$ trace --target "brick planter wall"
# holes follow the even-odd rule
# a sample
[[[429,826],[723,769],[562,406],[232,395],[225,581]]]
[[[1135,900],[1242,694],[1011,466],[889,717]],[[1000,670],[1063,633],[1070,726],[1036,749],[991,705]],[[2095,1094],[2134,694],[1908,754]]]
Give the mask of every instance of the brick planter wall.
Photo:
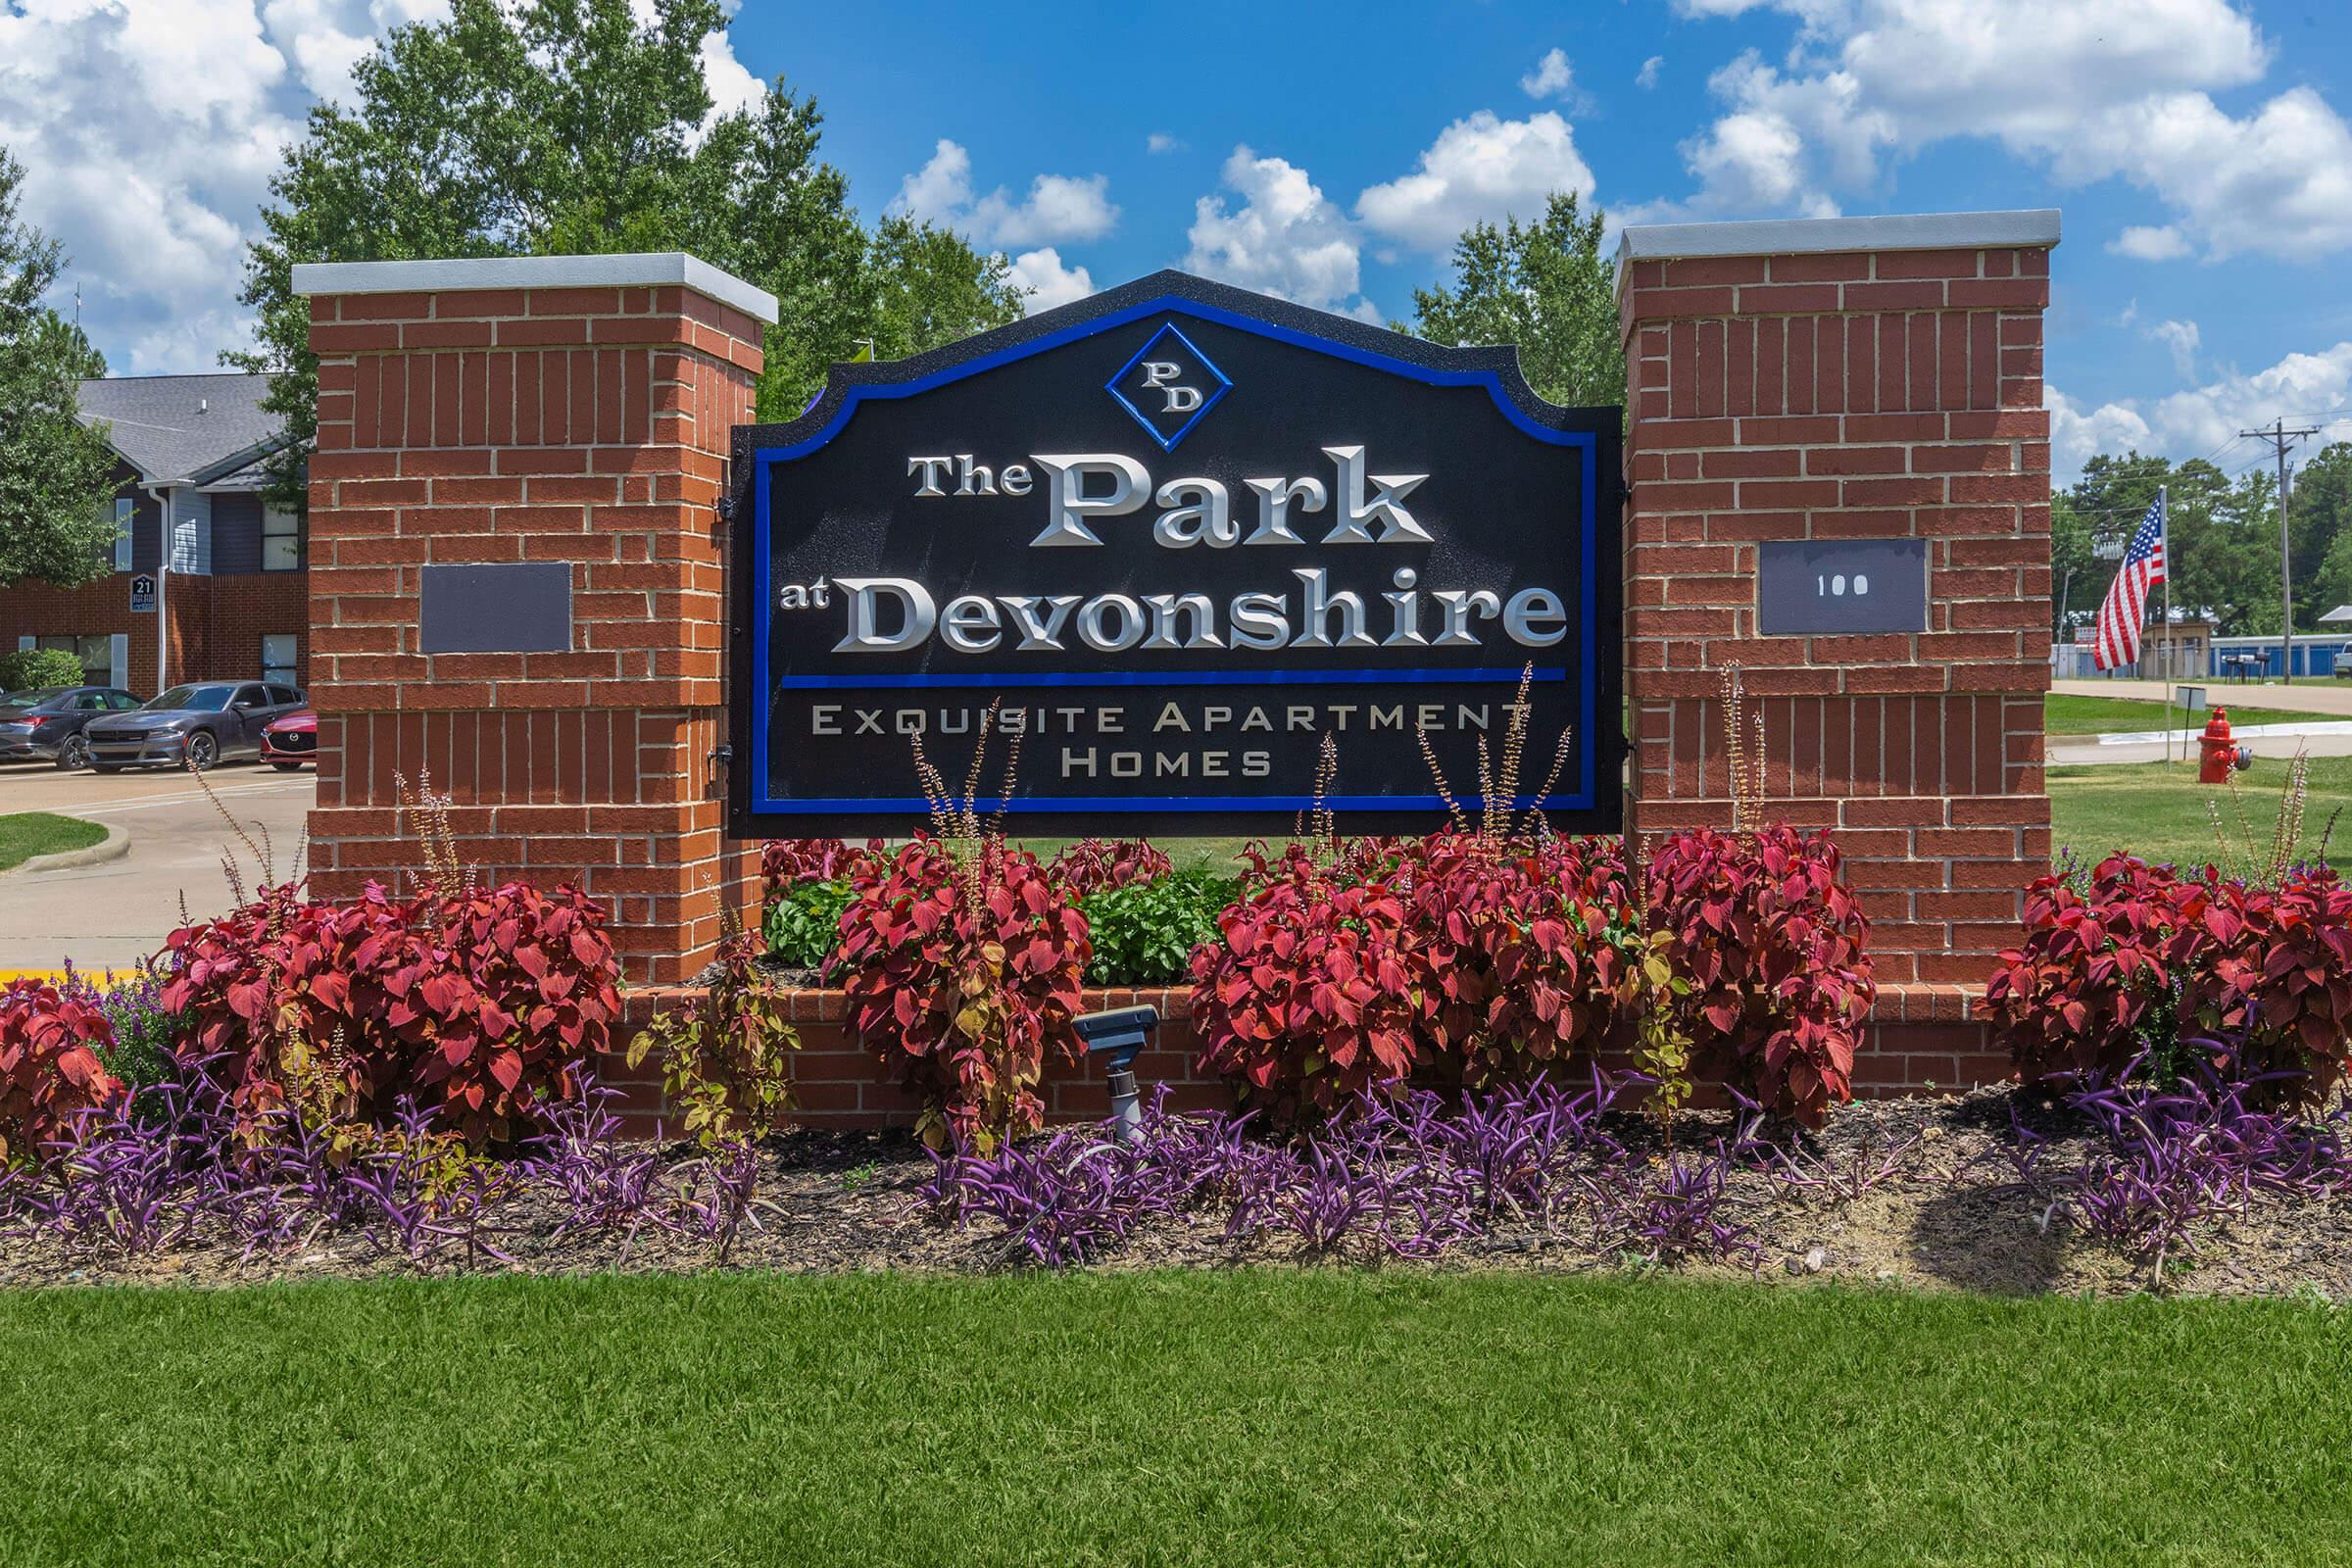
[[[921,1105],[902,1085],[894,1065],[883,1062],[879,1051],[856,1037],[847,1022],[844,993],[837,990],[794,989],[780,995],[801,1039],[793,1063],[799,1123],[839,1127],[912,1126]],[[1226,1109],[1233,1105],[1233,1093],[1221,1080],[1195,1073],[1196,1039],[1187,1019],[1187,990],[1144,989],[1090,990],[1083,995],[1085,1011],[1150,1004],[1157,1008],[1162,1020],[1152,1047],[1139,1054],[1135,1066],[1141,1085],[1169,1084],[1171,1106],[1185,1110]],[[663,1009],[683,1006],[698,994],[685,988],[644,988],[625,994],[624,1026],[615,1032],[614,1049],[599,1070],[605,1083],[623,1092],[620,1107],[630,1132],[649,1136],[664,1115],[658,1061],[650,1057],[632,1072],[620,1055],[628,1038]],[[1108,1111],[1108,1091],[1100,1065],[1088,1059],[1071,1068],[1049,1057],[1040,1093],[1050,1120],[1057,1123],[1099,1120]]]
[[[2001,947],[2016,940],[2025,885],[2046,867],[2051,850],[2041,729],[2050,635],[2048,416],[2041,407],[2041,337],[2055,212],[1630,228],[1618,286],[1629,374],[1627,674],[1635,729],[1629,822],[1636,833],[1730,821],[1720,678],[1726,663],[1740,663],[1750,710],[1764,718],[1767,811],[1788,821],[1834,829],[1873,927],[1870,946],[1883,990],[1861,1080],[1873,1089],[1985,1081],[2006,1071],[1966,1012]],[[1924,633],[1763,638],[1757,629],[1757,549],[1763,541],[1892,537],[1929,541],[1930,620]]]
[[[871,1043],[858,1039],[847,1022],[844,993],[837,990],[787,989],[780,998],[801,1039],[791,1066],[800,1108],[792,1119],[804,1125],[841,1127],[913,1126],[920,1105]],[[1976,1025],[1881,1027],[1882,1044],[1865,1057],[1855,1091],[1866,1100],[1998,1081],[2007,1075],[2007,1058],[1987,1054]],[[1082,1006],[1089,1011],[1150,1004],[1162,1016],[1152,1046],[1136,1058],[1138,1081],[1148,1096],[1156,1084],[1169,1086],[1169,1105],[1182,1111],[1233,1109],[1236,1095],[1228,1082],[1197,1070],[1198,1040],[1189,1022],[1188,989],[1126,988],[1086,991]],[[627,1040],[660,1011],[688,1005],[700,993],[684,987],[647,987],[625,993],[623,1021],[598,1070],[605,1085],[622,1092],[617,1106],[629,1134],[646,1138],[673,1119],[663,1102],[659,1060],[651,1056],[632,1071],[623,1058]],[[1040,1092],[1051,1123],[1096,1122],[1108,1113],[1108,1091],[1101,1065],[1089,1059],[1067,1066],[1049,1056]],[[1702,1089],[1694,1101],[1701,1106],[1724,1104],[1723,1098]],[[1612,1056],[1603,1064],[1619,1070],[1628,1063]]]

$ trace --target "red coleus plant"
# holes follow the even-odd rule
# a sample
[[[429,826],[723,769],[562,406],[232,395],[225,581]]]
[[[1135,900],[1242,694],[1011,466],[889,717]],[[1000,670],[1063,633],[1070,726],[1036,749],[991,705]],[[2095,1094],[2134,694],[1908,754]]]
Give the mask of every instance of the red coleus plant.
[[[1404,947],[1405,902],[1386,880],[1336,884],[1304,852],[1270,860],[1261,854],[1239,901],[1219,915],[1220,941],[1195,954],[1191,1017],[1200,1040],[1201,1066],[1239,1080],[1247,1097],[1286,1120],[1307,1109],[1328,1114],[1364,1091],[1402,1084],[1421,1059],[1412,973]]]
[[[765,841],[761,846],[762,908],[772,905],[787,887],[804,882],[855,881],[877,874],[890,860],[882,838],[869,838],[863,847],[851,846],[838,837],[813,839]]]
[[[102,1054],[115,1044],[109,1019],[94,1004],[64,995],[47,982],[23,979],[0,989],[0,1164],[39,1159],[45,1146],[68,1137],[76,1111],[105,1103],[122,1092],[122,1085],[106,1070]]]
[[[2283,1099],[2318,1101],[2342,1077],[2352,1046],[2352,894],[2329,868],[2292,871],[2277,889],[2207,881],[2189,884],[2173,949],[2174,970],[2183,976],[2182,1014],[2195,1020],[2203,1035],[2233,1041],[2243,1038],[2239,1058],[2260,1071],[2283,1073],[2274,1092]]]
[[[604,1048],[619,1008],[617,966],[601,907],[568,885],[550,895],[515,882],[489,892],[397,901],[374,884],[349,905],[307,904],[288,886],[218,920],[185,927],[169,940],[174,969],[161,994],[164,1006],[186,1016],[179,1049],[185,1057],[220,1057],[215,1069],[248,1118],[293,1103],[338,1119],[384,1121],[404,1096],[439,1111],[445,1123],[476,1146],[517,1138],[538,1107],[570,1092],[576,1065]]]
[[[1549,839],[1534,844],[1500,843],[1474,835],[1441,833],[1413,848],[1402,945],[1414,985],[1420,1026],[1438,1050],[1459,1055],[1472,1082],[1594,1050],[1617,1030],[1621,1013],[1637,1002],[1638,982],[1626,951],[1640,939],[1639,915],[1626,894],[1622,853],[1605,841]]]
[[[1151,882],[1170,873],[1174,868],[1168,855],[1145,841],[1107,841],[1090,837],[1067,846],[1053,861],[1048,872],[1069,898],[1080,898],[1101,891]]]
[[[1073,1061],[1080,1053],[1072,1023],[1091,948],[1086,920],[1031,854],[995,845],[971,863],[960,863],[939,839],[919,839],[902,849],[880,875],[862,884],[843,916],[839,954],[854,1027],[895,1062],[925,1101],[922,1131],[933,1147],[988,1148],[1043,1126],[1043,1106],[1036,1091],[1048,1052]]]
[[[1867,921],[1855,898],[1838,880],[1840,856],[1826,834],[1806,836],[1784,824],[1741,835],[1695,828],[1675,834],[1656,847],[1645,872],[1649,925],[1667,937],[1667,961],[1690,989],[1672,1000],[1699,1074],[1726,1082],[1778,1114],[1818,1126],[1832,1102],[1851,1099],[1851,1071],[1860,1029],[1876,996],[1865,945]]]
[[[2172,989],[2167,956],[2181,925],[2184,885],[2171,866],[2150,866],[2133,857],[2116,856],[2097,864],[2084,888],[2060,875],[2043,875],[2029,887],[2024,909],[2025,941],[2004,953],[1979,1006],[1994,1027],[1994,1037],[2028,1079],[2097,1070],[2118,1071],[2143,1049],[2143,1033],[2156,1013],[2160,1027],[2170,1027]]]
[[[2024,1077],[2035,1079],[2066,1073],[2121,1074],[2143,1054],[2167,1055],[2185,1033],[2230,1041],[2249,1070],[2288,1075],[2269,1082],[2267,1093],[2284,1100],[2318,1100],[2344,1073],[2352,1033],[2352,895],[2327,867],[2293,869],[2276,889],[2224,880],[2212,869],[2191,878],[2124,855],[2100,862],[2082,887],[2057,874],[2038,879],[2029,891],[2022,945],[2003,953],[1981,1006]]]

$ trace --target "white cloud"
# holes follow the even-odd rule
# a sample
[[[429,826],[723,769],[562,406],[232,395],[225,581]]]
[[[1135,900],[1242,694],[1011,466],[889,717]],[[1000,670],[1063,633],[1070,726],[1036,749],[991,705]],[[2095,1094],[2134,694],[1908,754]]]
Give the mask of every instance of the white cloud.
[[[1102,238],[1114,227],[1120,210],[1107,201],[1107,176],[1100,174],[1082,178],[1052,174],[1036,175],[1026,197],[1016,201],[1002,187],[974,198],[969,151],[950,138],[939,139],[933,155],[920,170],[905,177],[891,210],[966,233],[982,243],[1007,248]]]
[[[2140,260],[2154,262],[2178,259],[2190,253],[2191,246],[2176,225],[2151,226],[2132,225],[2125,227],[2107,247],[2109,252]]]
[[[892,207],[919,221],[949,221],[972,203],[969,151],[950,138],[938,139],[933,156],[917,171],[904,177]]]
[[[1167,154],[1187,150],[1188,143],[1170,133],[1154,131],[1147,136],[1147,150],[1153,155]]]
[[[1642,89],[1652,89],[1656,86],[1664,62],[1664,56],[1651,56],[1644,61],[1636,77],[1636,84]]]
[[[2062,485],[2078,475],[2089,458],[2102,452],[2117,456],[2131,450],[2154,451],[2149,424],[2135,410],[2125,404],[2109,404],[2087,412],[2052,384],[2044,382],[2043,405],[2050,414],[2053,478]]]
[[[1520,121],[1506,121],[1484,109],[1448,125],[1419,158],[1417,172],[1362,191],[1355,212],[1367,228],[1426,252],[1447,252],[1460,232],[1475,221],[1539,216],[1548,195],[1566,190],[1588,199],[1594,189],[1593,175],[1574,145],[1571,125],[1555,112],[1542,112]]]
[[[0,5],[0,140],[26,169],[23,217],[60,239],[72,260],[65,287],[81,286],[83,323],[119,374],[214,369],[220,350],[249,345],[251,321],[237,302],[245,254],[286,145],[300,136],[308,108],[320,98],[350,103],[352,67],[391,27],[447,17],[447,0],[8,0]],[[715,33],[702,47],[704,74],[721,110],[758,93],[759,86]]]
[[[1198,198],[1185,266],[1193,271],[1315,307],[1348,309],[1348,297],[1358,295],[1360,249],[1352,224],[1301,169],[1278,157],[1261,158],[1246,145],[1236,147],[1221,170],[1221,184],[1242,199],[1239,209],[1230,208],[1224,195]],[[1368,309],[1358,297],[1353,309]]]
[[[2200,343],[2200,329],[2194,321],[2167,319],[2144,329],[2145,336],[2166,346],[2172,355],[2177,372],[2184,381],[2193,375]]]
[[[1541,60],[1535,70],[1521,76],[1518,84],[1527,96],[1537,99],[1567,96],[1574,88],[1572,66],[1563,49],[1554,46]]]
[[[2216,455],[2226,469],[2241,463],[2230,450],[2238,432],[2283,416],[2289,422],[2322,427],[2310,451],[2332,441],[2352,439],[2352,340],[2316,353],[2291,353],[2272,366],[2248,374],[2230,369],[2199,385],[2151,400],[2124,399],[2085,409],[2053,386],[2045,385],[2044,404],[2051,411],[2054,478],[2068,483],[2093,452],[2119,454],[2131,448],[2182,461]]]
[[[1055,248],[1047,247],[1018,254],[1011,261],[1008,279],[1030,293],[1024,303],[1024,314],[1033,314],[1083,299],[1097,290],[1088,268],[1065,266]]]
[[[2220,108],[2209,94],[2261,80],[2272,52],[2250,20],[2227,0],[1681,0],[1686,15],[1733,15],[1766,6],[1796,19],[1796,40],[1780,66],[1751,50],[1710,79],[1724,110],[1716,123],[1683,148],[1701,188],[1692,211],[1829,210],[1838,193],[1877,190],[1890,162],[1949,137],[1990,135],[2014,153],[2042,161],[2064,184],[2120,178],[2151,192],[2176,215],[2172,241],[2153,225],[2118,244],[2134,256],[2194,242],[2212,259],[2252,250],[2305,259],[2352,246],[2352,129],[2314,89],[2289,87],[2241,119]]]

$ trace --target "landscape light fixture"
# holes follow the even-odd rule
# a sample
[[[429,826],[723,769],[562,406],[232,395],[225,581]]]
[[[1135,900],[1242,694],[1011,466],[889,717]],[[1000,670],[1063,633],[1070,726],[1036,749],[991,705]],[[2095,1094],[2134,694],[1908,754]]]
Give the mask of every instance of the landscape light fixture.
[[[1075,1027],[1088,1052],[1103,1058],[1116,1135],[1121,1143],[1133,1144],[1141,1139],[1140,1096],[1132,1063],[1159,1023],[1159,1014],[1154,1006],[1142,1005],[1084,1014],[1075,1018]]]

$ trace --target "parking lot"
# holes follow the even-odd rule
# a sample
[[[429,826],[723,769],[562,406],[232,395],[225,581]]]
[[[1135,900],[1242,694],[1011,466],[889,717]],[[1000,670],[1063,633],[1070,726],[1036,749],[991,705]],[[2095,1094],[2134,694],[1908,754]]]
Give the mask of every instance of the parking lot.
[[[119,859],[54,871],[0,874],[0,970],[56,967],[69,956],[79,968],[126,967],[158,950],[180,919],[182,898],[189,912],[201,916],[221,912],[231,902],[220,860],[234,837],[216,807],[185,773],[164,769],[108,775],[61,771],[46,763],[0,763],[0,811],[47,810],[127,829],[130,851]],[[273,844],[279,876],[288,875],[316,791],[311,771],[284,775],[259,763],[223,764],[206,775],[217,796],[256,841]]]

